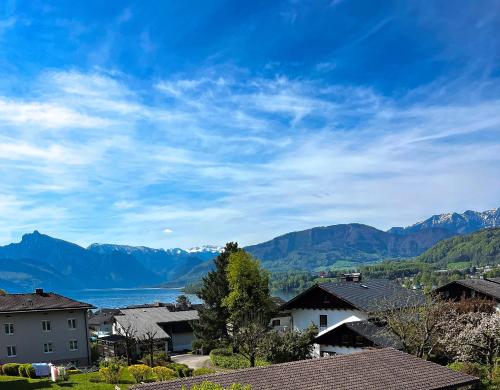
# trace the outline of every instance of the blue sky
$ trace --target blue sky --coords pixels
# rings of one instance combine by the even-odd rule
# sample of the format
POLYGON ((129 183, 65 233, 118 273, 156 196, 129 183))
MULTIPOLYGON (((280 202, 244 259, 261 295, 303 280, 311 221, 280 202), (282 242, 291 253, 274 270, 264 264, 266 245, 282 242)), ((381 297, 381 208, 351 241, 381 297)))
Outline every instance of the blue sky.
POLYGON ((2 1, 0 12, 0 244, 19 240, 23 233, 36 230, 85 245, 106 242, 165 247, 222 244, 233 239, 245 244, 257 243, 287 232, 323 225, 358 222, 385 229, 397 225, 408 225, 440 212, 490 209, 500 206, 500 5, 499 1, 272 1, 56 1, 2 1))

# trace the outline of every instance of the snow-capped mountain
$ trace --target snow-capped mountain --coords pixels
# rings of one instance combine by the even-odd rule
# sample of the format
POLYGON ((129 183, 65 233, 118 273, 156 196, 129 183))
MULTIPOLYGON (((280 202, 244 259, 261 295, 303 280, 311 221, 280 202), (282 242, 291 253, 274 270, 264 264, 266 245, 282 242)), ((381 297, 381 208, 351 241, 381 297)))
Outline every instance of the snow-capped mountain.
POLYGON ((431 228, 439 228, 444 229, 455 234, 467 234, 485 228, 500 227, 500 207, 495 209, 480 212, 468 210, 461 214, 459 213, 450 213, 435 215, 422 222, 406 227, 394 227, 389 230, 390 233, 401 234, 405 234, 417 232, 431 228))

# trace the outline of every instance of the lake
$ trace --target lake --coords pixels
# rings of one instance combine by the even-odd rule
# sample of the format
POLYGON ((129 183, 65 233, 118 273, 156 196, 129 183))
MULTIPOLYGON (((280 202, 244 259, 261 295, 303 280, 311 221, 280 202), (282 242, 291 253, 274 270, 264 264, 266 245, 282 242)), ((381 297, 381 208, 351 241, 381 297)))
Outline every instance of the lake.
MULTIPOLYGON (((91 289, 79 290, 57 291, 60 294, 76 300, 91 304, 98 308, 117 308, 148 303, 161 302, 169 303, 174 302, 178 296, 183 294, 180 288, 143 288, 121 289, 91 289)), ((192 303, 199 303, 201 302, 195 295, 189 294, 184 294, 188 296, 192 303)))

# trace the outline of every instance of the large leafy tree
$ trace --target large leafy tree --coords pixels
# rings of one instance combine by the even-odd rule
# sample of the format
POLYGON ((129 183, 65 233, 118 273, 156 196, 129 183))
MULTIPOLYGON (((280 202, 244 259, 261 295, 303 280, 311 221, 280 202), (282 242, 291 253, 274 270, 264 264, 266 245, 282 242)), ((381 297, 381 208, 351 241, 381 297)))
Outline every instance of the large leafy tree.
POLYGON ((318 333, 318 329, 315 325, 311 325, 306 330, 299 332, 290 329, 280 332, 272 331, 267 334, 259 346, 259 353, 265 360, 274 364, 309 359, 312 357, 314 340, 318 333))
POLYGON ((269 289, 269 274, 261 267, 260 262, 245 251, 241 250, 231 254, 227 268, 227 277, 229 288, 229 294, 223 299, 223 305, 228 309, 230 321, 233 327, 239 328, 253 322, 258 322, 262 324, 267 324, 273 307, 269 289))
POLYGON ((240 251, 236 242, 231 242, 226 244, 224 249, 214 260, 214 270, 210 272, 203 278, 201 287, 197 295, 204 303, 202 307, 198 309, 199 315, 199 321, 193 325, 195 334, 203 347, 207 350, 215 346, 217 342, 225 341, 229 341, 230 339, 227 325, 229 321, 229 312, 228 307, 223 304, 224 299, 229 295, 229 284, 227 276, 227 269, 231 255, 240 251))

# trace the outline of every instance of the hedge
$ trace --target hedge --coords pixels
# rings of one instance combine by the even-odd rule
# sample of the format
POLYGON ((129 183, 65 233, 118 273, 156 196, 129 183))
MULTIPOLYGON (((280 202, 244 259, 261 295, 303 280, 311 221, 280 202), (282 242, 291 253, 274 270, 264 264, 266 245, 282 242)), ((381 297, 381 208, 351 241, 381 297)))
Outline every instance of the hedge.
POLYGON ((20 364, 16 363, 9 363, 2 366, 2 370, 5 376, 18 376, 19 374, 19 368, 20 364))
POLYGON ((193 376, 197 376, 209 374, 212 374, 216 372, 215 370, 210 368, 202 367, 203 368, 198 368, 193 371, 193 376))
POLYGON ((164 366, 175 371, 177 376, 177 377, 181 378, 184 377, 188 377, 192 376, 193 369, 189 368, 187 365, 179 363, 170 363, 164 366))
MULTIPOLYGON (((210 359, 213 365, 223 368, 232 369, 250 368, 250 363, 248 359, 242 355, 233 353, 230 349, 220 348, 219 349, 215 349, 210 352, 210 359)), ((261 359, 256 359, 255 366, 265 366, 269 365, 269 363, 261 359)))

